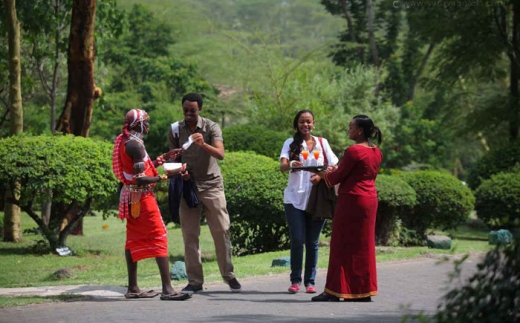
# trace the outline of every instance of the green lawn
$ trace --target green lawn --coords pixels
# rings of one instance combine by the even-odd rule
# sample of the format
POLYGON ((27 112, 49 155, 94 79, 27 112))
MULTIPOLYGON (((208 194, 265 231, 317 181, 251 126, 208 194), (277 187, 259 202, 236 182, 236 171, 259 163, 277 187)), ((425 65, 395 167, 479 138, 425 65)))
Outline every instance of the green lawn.
MULTIPOLYGON (((21 287, 82 284, 126 286, 127 280, 124 256, 125 223, 116 218, 104 220, 100 216, 84 218, 84 236, 69 236, 68 245, 77 255, 62 257, 52 254, 39 252, 37 241, 43 239, 40 235, 24 233, 24 242, 16 244, 4 242, 0 242, 0 262, 2 266, 0 277, 0 287, 21 287), (58 279, 52 274, 59 269, 68 269, 72 274, 70 278, 58 279)), ((476 226, 471 223, 455 231, 438 233, 449 234, 453 237, 453 250, 439 250, 422 247, 377 247, 377 262, 395 261, 442 254, 462 254, 488 251, 492 248, 487 241, 488 230, 481 226, 476 226)), ((235 270, 238 278, 275 274, 289 274, 289 267, 271 267, 271 262, 275 258, 289 255, 289 250, 234 258, 235 270)), ((213 243, 207 226, 203 226, 200 240, 203 255, 205 279, 208 282, 221 280, 215 257, 213 243)), ((160 286, 160 278, 155 260, 147 259, 139 262, 138 277, 141 288, 150 288, 160 286)), ((183 247, 181 231, 179 227, 168 223, 170 262, 182 259, 183 247)), ((13 306, 42 302, 63 301, 61 297, 0 297, 0 307, 13 306)), ((326 245, 320 248, 318 268, 327 268, 329 249, 326 245)), ((32 219, 23 214, 22 219, 23 229, 31 229, 36 227, 32 219)), ((187 281, 175 281, 174 286, 183 287, 187 281)), ((323 237, 322 241, 326 243, 328 237, 323 237)))

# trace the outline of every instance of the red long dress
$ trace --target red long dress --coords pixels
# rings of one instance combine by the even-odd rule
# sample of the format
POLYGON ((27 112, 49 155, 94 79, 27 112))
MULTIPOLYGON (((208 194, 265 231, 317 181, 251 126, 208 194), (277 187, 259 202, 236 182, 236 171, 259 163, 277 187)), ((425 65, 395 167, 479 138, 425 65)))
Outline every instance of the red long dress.
POLYGON ((329 263, 325 288, 325 292, 338 298, 353 299, 378 295, 377 282, 375 242, 375 224, 378 202, 375 181, 382 159, 382 154, 378 147, 371 148, 360 145, 354 145, 347 148, 340 162, 337 170, 327 173, 325 178, 327 185, 332 186, 339 183, 338 196, 332 226, 329 263))

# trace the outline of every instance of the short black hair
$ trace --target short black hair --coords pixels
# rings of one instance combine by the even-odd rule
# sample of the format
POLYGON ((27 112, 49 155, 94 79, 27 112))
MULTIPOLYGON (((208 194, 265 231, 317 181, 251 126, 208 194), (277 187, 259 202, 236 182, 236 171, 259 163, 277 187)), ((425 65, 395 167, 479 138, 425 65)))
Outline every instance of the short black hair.
POLYGON ((196 93, 189 93, 183 96, 181 104, 183 104, 185 101, 196 102, 198 103, 199 110, 201 110, 203 105, 203 99, 201 95, 196 93))

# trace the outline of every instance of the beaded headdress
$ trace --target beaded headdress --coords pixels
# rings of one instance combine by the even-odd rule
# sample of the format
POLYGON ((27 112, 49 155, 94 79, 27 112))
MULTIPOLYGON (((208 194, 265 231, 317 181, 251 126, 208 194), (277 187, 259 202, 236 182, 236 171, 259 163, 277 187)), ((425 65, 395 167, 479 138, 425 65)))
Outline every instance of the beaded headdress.
POLYGON ((140 123, 141 133, 142 135, 145 128, 144 123, 145 119, 146 121, 149 117, 146 111, 138 109, 133 109, 129 111, 128 111, 125 117, 125 123, 123 127, 123 131, 132 129, 139 123, 140 123))

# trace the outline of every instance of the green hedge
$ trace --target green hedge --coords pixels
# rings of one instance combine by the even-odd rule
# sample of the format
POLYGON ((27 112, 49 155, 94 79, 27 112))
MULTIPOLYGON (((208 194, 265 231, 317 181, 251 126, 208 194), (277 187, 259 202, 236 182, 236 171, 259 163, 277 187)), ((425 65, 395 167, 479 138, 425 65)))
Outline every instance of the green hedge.
POLYGON ((229 127, 223 129, 223 134, 226 150, 231 152, 236 151, 253 151, 258 154, 270 157, 278 161, 284 141, 290 136, 285 133, 269 130, 262 126, 254 125, 238 125, 229 127))
POLYGON ((378 195, 378 210, 376 220, 376 244, 385 246, 399 244, 399 233, 395 224, 401 214, 411 213, 417 202, 417 198, 415 190, 403 180, 398 177, 389 175, 378 175, 376 182, 376 187, 378 195))
POLYGON ((233 246, 234 255, 245 255, 287 249, 290 245, 283 204, 283 191, 287 183, 287 174, 279 172, 279 163, 268 157, 244 152, 231 152, 226 154, 225 159, 219 163, 223 174, 226 193, 227 206, 231 219, 231 231, 233 246))
POLYGON ((401 214, 401 218, 405 227, 416 231, 418 235, 425 238, 427 229, 437 227, 444 229, 448 229, 455 228, 459 225, 465 223, 470 213, 473 209, 475 199, 470 189, 454 176, 444 173, 432 171, 418 171, 414 172, 403 172, 399 176, 410 185, 415 191, 417 195, 417 202, 412 212, 401 214))
POLYGON ((518 139, 513 142, 508 142, 503 145, 493 149, 485 155, 477 162, 475 166, 470 169, 468 176, 468 184, 472 189, 476 190, 483 180, 491 178, 492 175, 502 172, 512 171, 515 166, 520 164, 520 139, 518 139))
POLYGON ((478 216, 484 222, 493 228, 514 228, 520 226, 520 172, 518 173, 501 173, 494 175, 489 179, 483 181, 476 191, 476 202, 475 207, 478 216))

